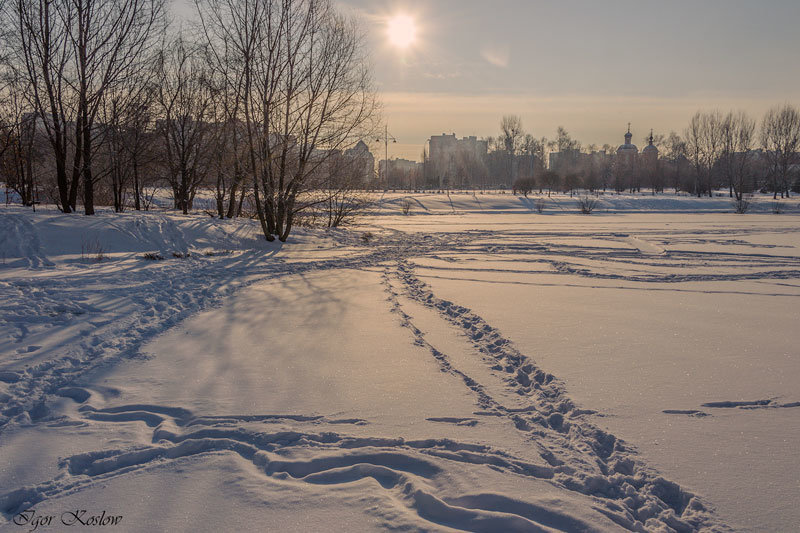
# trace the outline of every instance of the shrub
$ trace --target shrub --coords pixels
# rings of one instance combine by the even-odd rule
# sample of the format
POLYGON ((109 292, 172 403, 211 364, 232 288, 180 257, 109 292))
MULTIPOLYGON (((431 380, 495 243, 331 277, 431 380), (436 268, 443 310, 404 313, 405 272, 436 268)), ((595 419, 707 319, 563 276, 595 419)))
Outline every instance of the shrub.
POLYGON ((597 205, 598 199, 587 196, 583 196, 578 199, 577 203, 581 213, 584 214, 591 214, 597 205))
POLYGON ((82 260, 93 260, 99 262, 109 258, 104 253, 104 248, 97 238, 92 239, 84 237, 81 244, 81 256, 82 260))
POLYGON ((368 244, 372 239, 375 236, 370 232, 368 231, 361 235, 361 240, 364 244, 368 244))
POLYGON ((402 202, 402 212, 404 215, 408 215, 410 213, 411 209, 411 201, 408 199, 404 199, 402 202))
POLYGON ((543 212, 546 205, 546 202, 544 198, 538 198, 535 203, 535 208, 537 212, 541 214, 543 212))
POLYGON ((740 198, 734 200, 733 205, 734 203, 734 208, 735 212, 739 214, 743 214, 747 212, 750 206, 750 199, 742 195, 740 198))
POLYGON ((156 252, 148 252, 144 254, 143 253, 142 258, 146 260, 164 260, 164 258, 160 253, 156 252))
POLYGON ((188 252, 172 252, 173 257, 181 259, 191 257, 191 254, 188 252))
POLYGON ((535 182, 533 178, 527 177, 525 178, 520 178, 515 181, 512 186, 512 192, 515 196, 518 192, 527 198, 528 194, 530 194, 535 186, 535 182))

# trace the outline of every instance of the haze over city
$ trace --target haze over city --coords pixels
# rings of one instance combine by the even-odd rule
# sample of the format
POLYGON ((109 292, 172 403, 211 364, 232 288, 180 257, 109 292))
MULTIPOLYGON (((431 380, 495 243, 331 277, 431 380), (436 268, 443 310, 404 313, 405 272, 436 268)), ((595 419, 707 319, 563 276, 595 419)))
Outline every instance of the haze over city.
MULTIPOLYGON (((775 0, 766 4, 736 0, 640 2, 573 0, 568 2, 447 0, 437 1, 337 0, 342 7, 360 14, 372 51, 375 78, 384 103, 384 116, 397 142, 389 145, 389 156, 419 160, 426 140, 432 135, 455 132, 459 137, 497 135, 502 115, 519 114, 527 131, 551 139, 560 125, 585 144, 620 144, 628 122, 632 123, 634 142, 641 145, 652 127, 657 133, 682 132, 691 116, 699 109, 742 109, 757 117, 773 105, 800 100, 800 69, 796 68, 800 37, 796 29, 800 14, 800 3, 792 0, 775 0), (408 46, 393 45, 386 26, 397 16, 409 17, 417 33, 408 46)), ((383 156, 376 143, 372 150, 383 156)))

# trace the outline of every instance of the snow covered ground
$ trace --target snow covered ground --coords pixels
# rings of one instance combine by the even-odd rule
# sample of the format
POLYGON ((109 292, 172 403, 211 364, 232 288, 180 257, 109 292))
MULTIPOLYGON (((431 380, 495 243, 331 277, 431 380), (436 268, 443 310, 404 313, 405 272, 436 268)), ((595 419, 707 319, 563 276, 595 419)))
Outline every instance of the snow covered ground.
POLYGON ((752 215, 733 215, 729 198, 606 196, 593 216, 575 215, 574 198, 555 196, 538 212, 536 201, 505 194, 386 194, 361 226, 347 230, 298 230, 286 244, 264 242, 252 221, 226 221, 161 212, 65 216, 51 209, 0 208, 0 531, 28 531, 39 517, 39 531, 58 531, 65 511, 120 517, 113 531, 327 530, 612 531, 792 531, 800 521, 800 423, 800 355, 800 239, 796 200, 784 201, 784 214, 773 215, 771 198, 756 199, 752 215), (159 254, 164 260, 143 260, 145 253, 159 254))

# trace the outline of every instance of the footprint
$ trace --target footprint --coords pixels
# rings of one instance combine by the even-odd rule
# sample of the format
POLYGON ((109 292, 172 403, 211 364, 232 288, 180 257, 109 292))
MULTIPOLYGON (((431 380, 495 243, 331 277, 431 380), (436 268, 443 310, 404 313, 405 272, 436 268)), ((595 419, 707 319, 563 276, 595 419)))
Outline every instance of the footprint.
POLYGON ((30 345, 24 348, 20 348, 16 350, 16 353, 19 354, 31 353, 41 349, 42 346, 38 345, 30 345))
POLYGON ((740 407, 763 406, 767 406, 771 404, 773 400, 765 399, 767 400, 743 401, 729 401, 709 402, 702 404, 702 407, 719 408, 735 408, 740 407))
POLYGON ((710 414, 702 411, 696 410, 685 410, 671 409, 667 409, 662 411, 663 413, 668 414, 677 414, 690 416, 697 417, 704 417, 711 416, 710 414))
POLYGON ((447 417, 430 417, 425 420, 436 422, 451 423, 460 426, 467 426, 471 427, 478 424, 478 420, 471 418, 447 417))
POLYGON ((92 393, 82 388, 76 387, 66 387, 58 390, 56 393, 59 396, 70 398, 78 403, 83 403, 88 400, 92 393))
POLYGON ((18 382, 21 378, 20 374, 16 372, 10 371, 0 371, 0 381, 8 383, 14 383, 18 382))

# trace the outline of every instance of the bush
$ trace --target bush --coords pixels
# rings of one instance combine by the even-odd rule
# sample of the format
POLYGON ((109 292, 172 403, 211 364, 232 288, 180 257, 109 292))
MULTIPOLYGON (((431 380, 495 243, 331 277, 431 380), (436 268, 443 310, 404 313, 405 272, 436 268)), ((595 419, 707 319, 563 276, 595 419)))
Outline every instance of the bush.
POLYGON ((372 233, 368 231, 361 235, 361 240, 364 244, 368 244, 372 239, 374 237, 372 233))
POLYGON ((97 238, 89 239, 91 238, 83 238, 81 245, 81 257, 83 261, 90 260, 100 262, 108 258, 104 253, 104 248, 97 238))
POLYGON ((520 178, 515 181, 512 186, 512 192, 515 196, 518 192, 527 198, 528 194, 530 194, 535 186, 535 182, 533 178, 520 178))
POLYGON ((595 208, 598 202, 597 198, 593 198, 588 196, 583 196, 578 199, 577 203, 581 213, 584 214, 591 214, 595 208))
POLYGON ((411 201, 408 199, 404 199, 402 202, 402 212, 404 215, 408 215, 410 213, 411 209, 411 201))
POLYGON ((146 260, 164 260, 164 258, 160 253, 156 252, 148 252, 144 254, 143 253, 142 258, 146 260))
POLYGON ((544 198, 538 198, 535 203, 535 208, 537 212, 541 214, 543 212, 546 205, 546 202, 544 198))
POLYGON ((172 253, 173 257, 181 259, 191 257, 191 254, 188 252, 174 252, 172 253))
POLYGON ((733 201, 735 212, 739 214, 743 214, 747 212, 750 206, 750 199, 744 196, 743 196, 733 201))

